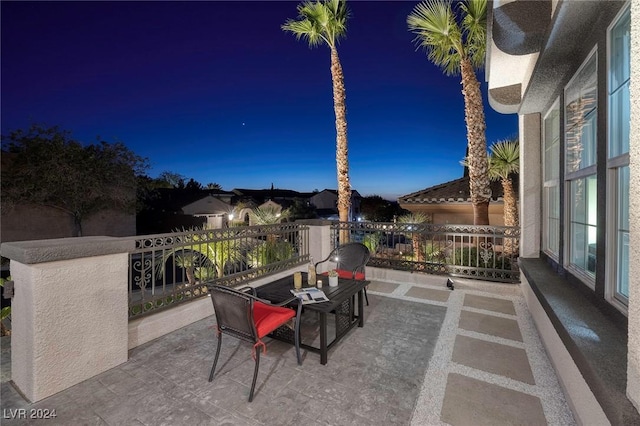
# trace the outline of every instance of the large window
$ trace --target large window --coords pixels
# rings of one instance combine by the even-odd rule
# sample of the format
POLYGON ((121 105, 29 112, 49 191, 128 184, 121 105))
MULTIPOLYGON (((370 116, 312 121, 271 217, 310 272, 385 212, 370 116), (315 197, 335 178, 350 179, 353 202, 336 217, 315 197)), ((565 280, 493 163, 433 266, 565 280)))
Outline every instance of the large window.
POLYGON ((609 37, 608 85, 608 156, 607 160, 608 174, 608 238, 609 244, 607 272, 609 292, 615 299, 627 305, 629 293, 629 148, 630 113, 629 87, 630 81, 630 12, 628 6, 610 28, 609 37))
POLYGON ((569 240, 567 266, 586 278, 587 284, 594 285, 596 262, 596 219, 597 215, 596 202, 596 152, 597 86, 597 54, 593 52, 565 88, 565 100, 564 104, 566 153, 565 160, 565 176, 568 194, 567 201, 569 240))
POLYGON ((543 193, 543 250, 551 256, 557 259, 559 250, 560 217, 559 194, 559 165, 560 113, 557 101, 545 116, 543 125, 544 129, 543 135, 544 139, 543 144, 543 159, 544 163, 543 172, 543 180, 544 184, 543 193))

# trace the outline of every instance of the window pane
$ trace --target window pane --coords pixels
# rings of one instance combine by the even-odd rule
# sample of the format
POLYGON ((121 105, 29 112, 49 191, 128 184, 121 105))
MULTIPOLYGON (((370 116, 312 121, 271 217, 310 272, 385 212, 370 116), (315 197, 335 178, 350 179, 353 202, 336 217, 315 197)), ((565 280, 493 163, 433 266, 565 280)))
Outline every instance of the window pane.
POLYGON ((630 76, 630 11, 628 10, 613 29, 610 36, 611 56, 611 67, 610 92, 612 92, 629 80, 630 76))
POLYGON ((559 178, 559 133, 560 129, 559 116, 559 110, 557 106, 546 116, 544 123, 545 130, 544 139, 545 152, 544 155, 544 181, 547 181, 559 178))
POLYGON ((592 175, 584 178, 571 181, 571 194, 572 198, 571 221, 570 230, 571 234, 570 263, 574 266, 592 275, 595 275, 596 255, 596 219, 597 215, 596 202, 596 176, 592 175))
POLYGON ((629 148, 630 104, 629 92, 630 76, 630 12, 628 9, 612 30, 610 34, 610 47, 609 92, 609 157, 612 158, 628 152, 629 148))
POLYGON ((566 159, 567 172, 573 172, 595 164, 596 150, 596 111, 597 91, 596 56, 595 53, 579 71, 565 91, 566 143, 567 154, 566 159))
POLYGON ((610 96, 609 151, 609 157, 616 157, 629 151, 630 127, 630 109, 629 86, 629 80, 610 96))
POLYGON ((558 186, 554 186, 545 188, 545 203, 547 207, 546 222, 546 234, 547 238, 546 239, 547 245, 545 249, 557 256, 559 251, 559 226, 560 222, 559 213, 559 193, 558 186))
POLYGON ((629 166, 620 167, 618 174, 618 199, 617 238, 618 242, 617 247, 617 266, 616 270, 617 284, 616 292, 628 299, 629 295, 629 200, 629 166))

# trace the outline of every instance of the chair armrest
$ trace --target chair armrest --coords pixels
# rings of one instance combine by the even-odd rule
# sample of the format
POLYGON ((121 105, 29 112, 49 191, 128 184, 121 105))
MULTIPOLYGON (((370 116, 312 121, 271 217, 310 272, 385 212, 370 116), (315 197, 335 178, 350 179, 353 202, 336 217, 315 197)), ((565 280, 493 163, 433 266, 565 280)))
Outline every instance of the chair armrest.
POLYGON ((241 292, 248 293, 254 296, 258 296, 257 295, 255 288, 248 286, 243 286, 245 287, 240 287, 235 289, 241 292))

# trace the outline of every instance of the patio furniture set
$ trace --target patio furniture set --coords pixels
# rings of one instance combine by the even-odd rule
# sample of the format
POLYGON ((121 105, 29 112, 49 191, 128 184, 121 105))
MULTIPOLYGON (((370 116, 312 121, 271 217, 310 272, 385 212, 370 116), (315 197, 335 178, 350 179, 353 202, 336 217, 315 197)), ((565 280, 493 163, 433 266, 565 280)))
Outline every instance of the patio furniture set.
MULTIPOLYGON (((366 286, 370 283, 365 278, 365 266, 371 254, 365 245, 358 243, 347 243, 333 250, 327 258, 315 264, 316 270, 319 265, 326 262, 335 263, 335 269, 339 278, 337 287, 329 287, 327 273, 317 276, 328 301, 304 304, 300 298, 291 292, 294 287, 294 276, 290 275, 257 288, 247 287, 234 289, 224 286, 208 285, 216 316, 217 349, 208 381, 213 381, 221 347, 222 335, 225 334, 252 343, 252 355, 255 362, 253 379, 249 395, 249 403, 253 400, 260 360, 260 352, 266 353, 266 346, 262 339, 267 336, 291 343, 295 346, 298 365, 302 364, 300 348, 320 354, 320 361, 324 366, 328 360, 328 350, 341 340, 353 327, 364 327, 364 300, 367 299, 366 286), (314 344, 315 339, 304 343, 300 327, 303 316, 317 315, 317 325, 319 329, 319 346, 314 344), (329 342, 329 316, 335 320, 335 333, 329 342)), ((303 279, 307 282, 306 273, 303 279)))

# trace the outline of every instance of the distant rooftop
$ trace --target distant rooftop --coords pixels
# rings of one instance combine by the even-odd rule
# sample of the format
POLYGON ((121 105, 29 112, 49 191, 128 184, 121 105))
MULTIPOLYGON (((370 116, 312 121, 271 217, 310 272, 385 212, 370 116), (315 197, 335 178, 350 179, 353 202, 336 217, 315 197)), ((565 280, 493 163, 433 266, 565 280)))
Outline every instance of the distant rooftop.
MULTIPOLYGON (((406 195, 400 196, 398 199, 401 204, 428 204, 464 202, 470 202, 469 179, 468 175, 464 177, 444 183, 429 187, 419 191, 406 195)), ((503 200, 503 189, 500 181, 492 181, 490 186, 492 194, 491 199, 493 201, 503 200)), ((514 188, 517 195, 518 189, 517 175, 514 179, 514 188)))

